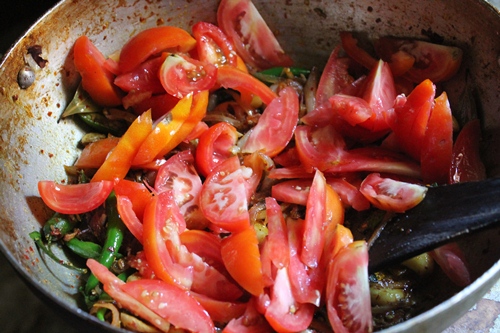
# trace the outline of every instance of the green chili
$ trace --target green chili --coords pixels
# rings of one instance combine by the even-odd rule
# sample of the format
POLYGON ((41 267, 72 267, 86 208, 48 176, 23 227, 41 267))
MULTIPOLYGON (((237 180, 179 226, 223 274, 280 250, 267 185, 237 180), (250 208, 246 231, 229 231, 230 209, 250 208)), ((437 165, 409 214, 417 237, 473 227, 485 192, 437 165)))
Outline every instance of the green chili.
POLYGON ((107 118, 104 114, 100 113, 82 113, 75 115, 78 117, 87 125, 97 132, 105 134, 111 134, 119 137, 123 135, 127 129, 129 124, 123 121, 119 120, 111 120, 107 118))
POLYGON ((306 76, 310 74, 310 70, 308 69, 299 68, 295 67, 275 67, 268 69, 258 72, 263 75, 275 76, 277 77, 285 75, 288 72, 292 74, 294 75, 292 76, 299 76, 303 75, 306 76))
POLYGON ((60 239, 73 230, 75 225, 75 221, 71 220, 70 216, 58 213, 55 213, 45 224, 42 229, 44 236, 47 241, 55 241, 60 239))
MULTIPOLYGON (((126 228, 117 211, 116 198, 114 191, 113 191, 106 200, 105 205, 107 217, 107 233, 105 242, 103 246, 103 250, 98 261, 107 268, 110 268, 121 246, 126 228)), ((85 294, 89 295, 93 289, 97 286, 99 282, 95 276, 91 274, 88 279, 85 288, 85 294)))
POLYGON ((30 237, 34 240, 37 247, 45 253, 52 259, 56 262, 63 266, 77 271, 84 274, 87 273, 87 269, 74 266, 72 263, 65 261, 59 258, 54 254, 50 248, 50 243, 47 245, 43 243, 41 234, 39 232, 35 231, 29 234, 30 237))
POLYGON ((93 242, 80 240, 75 237, 65 243, 66 246, 73 252, 79 256, 86 259, 92 258, 93 259, 98 259, 102 252, 102 248, 100 245, 93 242))

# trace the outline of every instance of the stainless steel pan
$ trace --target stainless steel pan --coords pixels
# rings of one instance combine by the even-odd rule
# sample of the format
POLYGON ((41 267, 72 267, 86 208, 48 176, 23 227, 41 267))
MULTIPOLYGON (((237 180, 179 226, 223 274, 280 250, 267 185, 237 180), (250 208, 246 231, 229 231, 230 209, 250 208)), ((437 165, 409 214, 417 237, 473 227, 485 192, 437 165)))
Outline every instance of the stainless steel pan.
MULTIPOLYGON (((18 272, 44 300, 60 307, 62 315, 68 315, 87 332, 92 329, 117 331, 99 322, 79 308, 78 277, 75 273, 41 257, 28 235, 31 231, 37 230, 50 213, 38 198, 37 183, 41 179, 65 180, 63 165, 71 164, 77 156, 77 143, 82 133, 71 120, 59 121, 59 116, 72 96, 79 79, 72 62, 71 49, 76 37, 87 34, 104 54, 112 54, 132 35, 143 29, 160 24, 176 25, 189 29, 190 25, 199 20, 214 21, 218 0, 181 1, 72 0, 61 2, 37 22, 13 47, 3 59, 0 70, 0 248, 18 272), (34 45, 41 45, 42 55, 48 62, 44 69, 37 68, 35 82, 28 89, 21 89, 17 82, 18 71, 30 60, 26 49, 34 45)), ((438 34, 446 43, 461 46, 465 52, 465 61, 457 79, 448 83, 446 88, 455 111, 467 116, 471 109, 463 106, 467 90, 471 91, 478 101, 478 113, 482 120, 484 135, 484 156, 489 176, 498 176, 500 172, 500 13, 485 1, 461 0, 396 0, 350 1, 304 0, 270 1, 254 0, 255 4, 279 39, 283 47, 301 67, 324 63, 331 50, 338 42, 338 32, 342 30, 364 31, 368 36, 391 35, 424 38, 430 33, 438 34)), ((470 308, 500 277, 500 230, 494 230, 469 238, 464 244, 472 266, 474 283, 457 294, 449 294, 447 300, 409 321, 387 330, 387 332, 438 332, 452 323, 470 308)), ((430 288, 443 289, 437 280, 430 288)))

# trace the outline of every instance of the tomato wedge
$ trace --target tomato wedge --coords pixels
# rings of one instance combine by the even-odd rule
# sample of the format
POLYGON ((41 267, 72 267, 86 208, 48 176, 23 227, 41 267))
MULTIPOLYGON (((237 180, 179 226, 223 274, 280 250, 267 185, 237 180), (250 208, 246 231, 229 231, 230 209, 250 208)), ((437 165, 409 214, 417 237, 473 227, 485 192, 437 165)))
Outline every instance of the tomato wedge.
POLYGON ((114 183, 111 181, 104 180, 99 182, 91 183, 68 185, 62 185, 52 181, 38 181, 38 188, 41 198, 48 207, 56 212, 64 214, 79 214, 91 211, 103 204, 113 189, 114 183))
POLYGON ((370 173, 363 181, 360 187, 361 193, 376 207, 383 210, 402 213, 418 205, 424 198, 427 191, 427 187, 420 185, 396 180, 389 178, 383 178, 377 173, 370 173))
POLYGON ((191 332, 215 332, 215 327, 213 322, 209 315, 196 299, 183 289, 160 280, 140 279, 128 282, 120 287, 122 290, 133 297, 168 321, 177 328, 185 329, 191 332))
POLYGON ((450 279, 454 283, 458 286, 465 287, 471 283, 471 274, 464 254, 457 244, 453 242, 439 247, 430 252, 432 257, 450 279))
POLYGON ((340 250, 333 260, 328 270, 328 279, 326 287, 326 303, 328 316, 331 326, 335 332, 350 332, 363 333, 372 331, 372 319, 368 273, 368 248, 366 242, 362 241, 357 241, 348 245, 340 250))
POLYGON ((206 176, 219 164, 233 155, 233 149, 236 144, 238 138, 238 134, 236 128, 225 122, 220 122, 213 125, 200 136, 196 151, 196 166, 202 175, 206 176))
POLYGON ((180 28, 172 26, 161 26, 150 28, 140 32, 129 40, 121 49, 119 61, 119 67, 122 73, 126 73, 134 69, 151 56, 165 51, 180 52, 187 52, 194 48, 196 44, 196 40, 186 31, 180 28))
POLYGON ((279 92, 279 97, 274 99, 265 109, 256 126, 249 131, 243 145, 242 150, 243 153, 251 153, 260 151, 270 157, 278 155, 287 145, 291 139, 298 121, 299 107, 299 102, 298 95, 292 87, 286 87, 279 92), (275 136, 278 131, 280 136, 275 136))
POLYGON ((167 57, 161 66, 159 75, 161 83, 167 93, 178 98, 182 98, 191 93, 198 93, 205 90, 209 90, 213 88, 216 82, 217 72, 217 67, 211 63, 200 61, 183 55, 173 54, 167 57))
POLYGON ((116 85, 126 92, 135 91, 143 91, 150 92, 153 94, 158 94, 166 92, 162 85, 158 74, 163 63, 167 55, 162 55, 146 61, 142 63, 133 70, 129 72, 118 75, 114 80, 114 84, 116 85))
POLYGON ((226 160, 215 168, 207 177, 202 187, 200 199, 201 209, 204 215, 216 226, 229 231, 241 231, 249 228, 249 218, 246 180, 251 177, 251 169, 246 167, 242 167, 237 156, 235 156, 226 160))
POLYGON ((217 15, 217 19, 218 25, 227 36, 239 55, 243 58, 244 62, 256 70, 260 70, 278 66, 289 67, 292 65, 292 59, 284 52, 276 38, 253 3, 249 0, 222 0, 219 5, 217 15))
POLYGON ((90 40, 86 35, 78 38, 75 42, 73 51, 75 67, 82 77, 82 87, 97 104, 104 106, 115 106, 120 105, 123 94, 113 83, 114 75, 105 68, 105 57, 90 40))
POLYGON ((222 30, 217 26, 211 23, 205 22, 199 22, 192 26, 192 33, 197 42, 197 53, 200 60, 206 62, 213 64, 218 67, 225 65, 230 65, 234 67, 238 66, 237 57, 238 57, 229 40, 222 30))
POLYGON ((224 264, 227 270, 237 283, 251 294, 257 296, 263 293, 264 289, 264 281, 262 271, 262 266, 257 236, 254 228, 250 226, 241 231, 233 233, 221 241, 221 253, 224 264))

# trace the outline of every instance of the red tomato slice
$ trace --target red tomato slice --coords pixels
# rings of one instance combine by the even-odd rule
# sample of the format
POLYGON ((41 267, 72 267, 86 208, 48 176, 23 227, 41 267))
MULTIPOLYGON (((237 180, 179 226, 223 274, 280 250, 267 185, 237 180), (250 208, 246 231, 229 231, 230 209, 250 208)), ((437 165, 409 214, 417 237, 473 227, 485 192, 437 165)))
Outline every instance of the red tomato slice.
POLYGON ((232 302, 222 301, 216 300, 201 294, 190 292, 190 295, 198 301, 204 309, 210 316, 213 322, 220 324, 220 323, 225 324, 234 319, 239 317, 243 315, 247 306, 247 303, 232 302))
POLYGON ((217 19, 218 25, 221 29, 226 34, 236 50, 246 63, 256 70, 260 70, 279 66, 290 67, 293 63, 290 57, 286 55, 276 38, 254 5, 250 0, 223 0, 219 5, 217 15, 217 19))
POLYGON ((159 26, 142 31, 130 39, 122 48, 120 53, 119 66, 123 74, 131 71, 151 56, 158 54, 164 51, 181 52, 187 52, 194 48, 196 44, 196 40, 186 31, 177 27, 171 26, 159 26))
POLYGON ((141 221, 142 219, 145 208, 148 204, 151 199, 152 194, 148 188, 142 183, 137 182, 124 179, 119 179, 121 180, 115 181, 114 189, 117 196, 124 196, 130 199, 134 212, 141 221))
POLYGON ((166 92, 161 83, 158 75, 161 67, 167 55, 163 55, 146 61, 142 63, 136 68, 129 72, 118 75, 114 80, 114 84, 116 85, 126 92, 135 91, 145 91, 150 92, 153 94, 158 94, 166 92))
POLYGON ((157 193, 168 191, 173 191, 176 203, 180 209, 181 213, 184 217, 186 224, 189 229, 202 229, 207 226, 208 220, 202 216, 199 205, 199 200, 202 186, 202 182, 194 166, 194 158, 190 150, 186 150, 178 153, 169 158, 159 169, 155 181, 154 187, 157 193))
POLYGON ((421 152, 430 115, 434 103, 435 91, 435 85, 429 80, 425 80, 416 87, 405 100, 396 101, 394 108, 395 115, 391 118, 392 120, 391 127, 394 133, 397 142, 402 150, 418 162, 421 157, 421 152))
POLYGON ((460 67, 463 55, 463 51, 459 47, 448 46, 422 41, 389 37, 385 37, 378 39, 375 43, 375 50, 384 61, 390 61, 394 58, 393 55, 402 52, 414 58, 414 65, 405 73, 405 77, 418 84, 426 79, 428 79, 436 83, 450 79, 456 73, 460 67))
POLYGON ((91 143, 85 146, 80 155, 74 166, 84 169, 91 168, 99 168, 104 162, 110 151, 115 148, 119 141, 119 138, 115 137, 109 137, 91 143))
POLYGON ((200 197, 201 209, 204 215, 216 226, 229 231, 239 231, 247 229, 250 226, 248 210, 247 187, 246 182, 251 176, 251 169, 246 167, 242 167, 237 156, 235 156, 226 160, 215 168, 212 173, 208 175, 202 187, 200 197))
POLYGON ((371 71, 377 64, 377 60, 374 58, 363 49, 358 46, 358 40, 353 36, 351 32, 343 31, 339 33, 341 40, 342 47, 347 54, 358 63, 371 71))
POLYGON ((225 65, 230 65, 237 68, 237 56, 230 41, 221 29, 215 25, 207 22, 199 22, 192 26, 192 33, 197 42, 197 53, 200 60, 206 62, 213 64, 218 67, 225 65))
POLYGON ((127 228, 136 239, 142 244, 143 242, 143 226, 141 221, 138 217, 133 209, 133 203, 129 198, 125 196, 121 196, 117 195, 117 209, 121 219, 127 228))
POLYGON ((354 239, 351 230, 339 223, 340 224, 331 224, 326 228, 325 234, 326 240, 322 259, 323 267, 327 267, 340 250, 348 245, 354 241, 354 239))
POLYGON ((252 295, 257 296, 264 292, 264 280, 262 270, 262 265, 260 257, 259 245, 256 233, 254 228, 250 226, 243 230, 232 234, 221 241, 221 252, 223 261, 227 270, 238 284, 252 295))
POLYGON ((186 267, 174 261, 173 254, 169 250, 166 245, 167 240, 171 237, 175 237, 175 232, 177 234, 185 229, 185 223, 181 214, 174 200, 173 192, 169 191, 165 191, 153 197, 150 203, 145 209, 143 225, 144 229, 143 240, 144 252, 148 261, 156 276, 161 279, 169 283, 174 284, 184 289, 190 289, 193 283, 193 267, 186 267))
POLYGON ((75 67, 82 77, 81 83, 83 88, 97 104, 104 106, 117 106, 121 104, 121 100, 123 93, 113 84, 114 76, 111 72, 106 69, 105 64, 106 59, 102 54, 90 40, 87 36, 80 36, 75 42, 73 51, 75 67))
POLYGON ((362 241, 356 241, 341 249, 332 261, 328 271, 328 278, 326 288, 326 303, 328 316, 331 326, 335 332, 344 332, 363 333, 372 331, 372 319, 370 295, 368 275, 368 248, 366 242, 362 241))
POLYGON ((285 267, 278 269, 271 293, 271 301, 265 312, 265 316, 271 326, 278 332, 299 332, 307 329, 312 321, 315 309, 315 305, 307 303, 305 304, 300 304, 296 302, 293 296, 288 274, 288 269, 285 267))
POLYGON ((230 321, 222 331, 224 333, 270 333, 274 332, 269 324, 264 317, 264 316, 259 313, 257 309, 257 302, 256 298, 251 298, 247 304, 245 311, 243 315, 237 318, 230 321))
POLYGON ((135 113, 139 115, 151 109, 152 119, 157 120, 169 112, 179 101, 179 99, 169 94, 161 94, 152 96, 131 105, 135 113))
POLYGON ((269 197, 265 198, 266 210, 266 215, 268 231, 268 235, 266 241, 270 255, 270 259, 276 268, 280 269, 280 268, 289 266, 290 260, 290 256, 288 243, 287 226, 280 207, 275 198, 269 197))
POLYGON ((456 243, 449 243, 438 248, 430 252, 431 256, 450 279, 454 283, 458 286, 465 287, 471 283, 471 277, 468 265, 463 252, 456 243))
POLYGON ((431 111, 430 117, 428 122, 421 153, 421 162, 422 178, 425 184, 430 184, 434 183, 443 184, 448 184, 449 171, 452 158, 453 140, 453 124, 452 113, 446 93, 444 91, 435 101, 434 105, 431 111))
POLYGON ((56 212, 64 214, 80 214, 91 211, 103 204, 113 189, 114 183, 111 181, 104 180, 99 182, 91 183, 68 185, 62 185, 52 181, 38 181, 38 188, 41 198, 48 207, 56 212))
POLYGON ((260 98, 264 104, 269 105, 277 96, 267 85, 250 74, 242 71, 237 68, 230 66, 222 66, 218 68, 217 77, 217 82, 223 87, 227 89, 233 89, 238 91, 244 95, 248 95, 248 94, 256 96, 260 98))
POLYGON ((201 174, 206 177, 207 175, 211 173, 214 168, 225 160, 234 155, 232 149, 236 144, 238 137, 237 129, 225 122, 219 122, 212 126, 201 135, 196 150, 196 165, 201 174))
POLYGON ((138 279, 127 283, 121 286, 122 290, 133 297, 159 315, 167 320, 177 328, 185 329, 191 332, 215 332, 215 327, 213 322, 209 315, 196 299, 183 289, 160 280, 138 279))
POLYGON ((383 210, 402 213, 418 205, 423 199, 427 191, 427 187, 419 185, 387 178, 383 178, 377 173, 370 173, 363 181, 360 187, 361 193, 376 207, 383 210))
POLYGON ((317 268, 320 258, 324 246, 325 238, 324 230, 326 226, 327 219, 326 210, 326 200, 327 186, 326 181, 322 172, 317 170, 313 179, 309 193, 306 206, 306 213, 304 230, 302 240, 302 248, 300 254, 300 258, 304 264, 311 268, 317 268))
POLYGON ((349 125, 354 126, 358 125, 363 126, 374 116, 371 108, 367 101, 359 97, 347 95, 339 93, 340 94, 336 94, 329 98, 329 101, 332 107, 332 112, 340 117, 346 121, 349 125))
POLYGON ((167 93, 178 98, 182 98, 191 93, 198 93, 204 90, 209 90, 215 85, 217 77, 217 67, 214 65, 208 62, 199 61, 189 57, 177 54, 172 54, 166 58, 161 67, 159 76, 162 85, 167 93))
POLYGON ((208 264, 223 273, 225 272, 225 267, 222 260, 221 251, 221 239, 213 233, 202 230, 186 230, 180 234, 180 241, 186 247, 188 251, 197 255, 203 259, 208 264))
POLYGON ((170 328, 170 322, 166 320, 125 292, 120 288, 126 283, 119 279, 106 268, 95 260, 89 258, 87 265, 93 273, 104 286, 104 291, 116 301, 124 308, 144 319, 162 331, 168 332, 170 328))
POLYGON ((449 182, 451 183, 482 180, 486 178, 486 174, 485 167, 481 159, 480 152, 481 131, 479 119, 475 119, 466 124, 459 133, 454 144, 452 154, 452 161, 449 176, 449 182))
POLYGON ((299 105, 298 95, 292 87, 286 87, 279 92, 279 97, 273 100, 265 109, 256 126, 249 131, 243 145, 242 150, 243 153, 251 153, 259 151, 271 157, 273 157, 280 153, 287 145, 291 139, 298 121, 299 105), (278 136, 275 134, 279 132, 278 136))

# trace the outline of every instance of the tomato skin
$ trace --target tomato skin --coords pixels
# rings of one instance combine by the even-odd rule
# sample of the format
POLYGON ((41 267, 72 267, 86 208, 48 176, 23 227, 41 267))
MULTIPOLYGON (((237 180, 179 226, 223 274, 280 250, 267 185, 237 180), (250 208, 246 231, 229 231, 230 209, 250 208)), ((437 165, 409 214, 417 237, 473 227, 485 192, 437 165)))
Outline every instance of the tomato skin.
POLYGON ((132 201, 126 196, 121 196, 117 195, 117 209, 123 222, 127 228, 136 239, 142 244, 143 242, 143 226, 141 221, 134 210, 132 201))
POLYGON ((289 67, 293 64, 291 58, 284 52, 276 38, 254 5, 250 0, 223 0, 219 5, 217 15, 217 19, 218 25, 227 36, 238 53, 243 59, 245 63, 258 70, 281 66, 284 67, 289 67))
POLYGON ((260 98, 264 104, 269 105, 277 96, 268 86, 250 74, 242 71, 237 68, 230 66, 222 66, 218 68, 217 77, 217 82, 224 88, 236 90, 243 94, 251 94, 260 98))
POLYGON ((97 104, 104 106, 116 106, 120 105, 123 94, 113 83, 114 75, 104 67, 106 59, 88 37, 84 35, 78 38, 75 42, 73 50, 75 67, 82 77, 81 83, 83 88, 97 104))
POLYGON ((288 242, 287 227, 280 207, 275 198, 271 197, 267 197, 265 200, 266 208, 266 215, 268 230, 268 235, 266 241, 270 255, 270 259, 276 268, 280 269, 280 268, 289 266, 290 262, 290 256, 288 242))
POLYGON ((117 196, 124 196, 130 199, 134 211, 139 219, 142 220, 143 215, 145 208, 149 202, 152 195, 148 188, 142 183, 137 182, 124 179, 119 180, 115 181, 114 189, 117 196))
POLYGON ((402 213, 418 205, 424 198, 427 191, 427 187, 421 185, 413 184, 388 178, 383 178, 377 173, 370 173, 363 181, 360 187, 361 193, 376 207, 380 209, 395 212, 402 213))
POLYGON ((199 22, 192 26, 192 33, 197 42, 197 52, 200 60, 211 63, 218 67, 225 65, 230 65, 237 68, 237 55, 233 48, 233 47, 229 40, 222 30, 216 25, 206 22, 199 22))
POLYGON ((233 233, 221 241, 221 253, 224 264, 227 270, 237 283, 252 295, 257 296, 264 292, 264 281, 262 271, 262 266, 257 236, 254 228, 250 226, 241 231, 233 233))
POLYGON ((208 313, 204 309, 189 293, 176 286, 172 285, 160 280, 140 279, 128 282, 120 287, 122 290, 170 322, 176 327, 188 330, 192 332, 215 332, 214 324, 208 313), (164 306, 167 304, 171 306, 164 306), (175 304, 175 306, 170 305, 175 304))
POLYGON ((231 320, 222 331, 224 333, 270 333, 274 332, 269 323, 265 320, 264 316, 259 313, 257 308, 258 306, 256 303, 258 302, 256 298, 252 297, 247 303, 245 311, 243 315, 237 318, 231 320))
POLYGON ((368 248, 366 242, 362 241, 357 241, 348 245, 340 250, 333 260, 328 270, 328 278, 326 288, 326 303, 328 316, 331 326, 335 332, 350 332, 363 333, 372 331, 372 321, 371 306, 368 275, 368 248))
POLYGON ((208 313, 212 321, 216 323, 221 323, 225 324, 232 320, 241 316, 245 311, 247 305, 245 303, 222 301, 216 300, 201 294, 190 292, 190 295, 195 298, 208 313))
POLYGON ((114 80, 114 84, 121 88, 124 91, 129 92, 133 90, 136 91, 145 91, 150 92, 153 94, 157 94, 164 93, 165 91, 160 81, 158 74, 162 64, 167 55, 163 55, 146 61, 142 63, 132 71, 118 75, 114 80))
POLYGON ((238 136, 237 130, 231 124, 224 122, 220 122, 213 125, 200 136, 196 151, 196 164, 198 169, 202 175, 206 176, 219 164, 233 155, 231 148, 233 148, 237 142, 238 136))
POLYGON ((452 113, 446 93, 444 91, 440 96, 436 98, 428 122, 421 153, 421 162, 422 178, 425 184, 430 184, 434 183, 443 184, 447 184, 450 166, 452 158, 453 140, 453 126, 452 113))
POLYGON ((196 41, 189 33, 182 29, 172 26, 159 26, 142 31, 130 39, 121 49, 119 61, 119 67, 122 73, 126 73, 134 69, 151 56, 166 50, 181 52, 187 52, 195 47, 196 41))
POLYGON ((204 90, 209 90, 213 88, 216 82, 217 74, 217 67, 214 65, 208 62, 199 61, 186 56, 176 54, 172 54, 167 57, 161 66, 159 75, 160 81, 166 92, 178 98, 182 98, 191 93, 198 93, 204 90))
POLYGON ((467 122, 459 133, 454 144, 452 154, 452 161, 449 173, 449 182, 452 183, 461 182, 482 180, 486 178, 486 171, 480 155, 480 148, 481 134, 480 121, 477 119, 467 122))
POLYGON ((201 208, 204 215, 216 226, 229 231, 241 231, 246 229, 250 226, 248 210, 247 187, 246 183, 247 177, 244 173, 251 169, 241 166, 238 157, 234 156, 226 160, 215 168, 207 177, 202 187, 200 198, 201 208))
POLYGON ((450 279, 454 283, 458 286, 465 287, 471 283, 471 276, 465 256, 463 252, 459 247, 457 243, 453 242, 439 247, 430 252, 432 257, 450 279))
POLYGON ((432 107, 434 103, 435 89, 435 85, 429 80, 425 80, 416 87, 405 100, 400 103, 396 102, 394 109, 395 114, 392 118, 391 128, 401 149, 416 161, 420 161, 421 156, 422 144, 424 142, 425 134, 432 107))
POLYGON ((62 185, 52 181, 38 181, 38 190, 43 201, 50 209, 63 214, 79 214, 91 211, 103 204, 113 189, 114 185, 112 181, 103 180, 95 183, 91 183, 68 185, 62 185))
POLYGON ((395 54, 402 53, 404 58, 413 58, 415 63, 404 73, 404 77, 418 84, 427 79, 436 83, 448 80, 459 70, 462 60, 463 52, 460 48, 456 47, 441 45, 424 41, 404 39, 400 39, 391 37, 381 37, 375 43, 375 49, 382 59, 386 61, 391 61, 395 54))
POLYGON ((292 87, 286 87, 279 92, 279 97, 274 99, 265 109, 256 126, 251 129, 242 148, 242 153, 252 153, 258 151, 262 152, 270 157, 278 155, 287 145, 291 139, 298 121, 299 107, 299 102, 298 95, 292 87), (280 135, 276 136, 278 130, 280 135))
POLYGON ((157 120, 163 116, 173 108, 179 101, 179 99, 169 94, 165 93, 166 94, 162 94, 151 96, 132 105, 131 106, 135 113, 139 115, 151 109, 152 119, 157 120))

